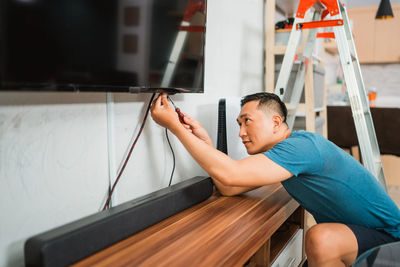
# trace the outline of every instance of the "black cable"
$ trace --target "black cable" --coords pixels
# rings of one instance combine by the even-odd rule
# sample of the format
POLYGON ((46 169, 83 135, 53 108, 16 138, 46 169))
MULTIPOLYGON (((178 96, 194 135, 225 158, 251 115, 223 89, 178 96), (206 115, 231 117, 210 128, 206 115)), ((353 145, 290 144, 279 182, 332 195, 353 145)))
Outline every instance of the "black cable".
POLYGON ((174 174, 175 168, 175 155, 171 144, 169 138, 168 134, 168 130, 169 129, 165 128, 165 132, 167 141, 171 150, 172 155, 173 159, 173 165, 172 172, 170 178, 168 187, 169 186, 171 186, 172 180, 174 174))
POLYGON ((137 135, 131 147, 122 167, 113 185, 109 191, 108 197, 106 202, 103 208, 103 210, 110 208, 109 204, 110 206, 111 197, 120 178, 128 162, 134 148, 142 132, 146 122, 150 109, 152 103, 155 96, 154 92, 150 100, 142 122, 141 126, 137 135))

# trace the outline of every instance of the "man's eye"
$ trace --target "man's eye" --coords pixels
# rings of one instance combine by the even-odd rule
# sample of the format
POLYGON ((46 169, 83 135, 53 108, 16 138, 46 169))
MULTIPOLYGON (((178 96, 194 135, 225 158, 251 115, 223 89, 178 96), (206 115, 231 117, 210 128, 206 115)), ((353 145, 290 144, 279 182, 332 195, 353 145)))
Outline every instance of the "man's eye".
POLYGON ((246 124, 250 121, 248 118, 245 118, 244 121, 246 124))

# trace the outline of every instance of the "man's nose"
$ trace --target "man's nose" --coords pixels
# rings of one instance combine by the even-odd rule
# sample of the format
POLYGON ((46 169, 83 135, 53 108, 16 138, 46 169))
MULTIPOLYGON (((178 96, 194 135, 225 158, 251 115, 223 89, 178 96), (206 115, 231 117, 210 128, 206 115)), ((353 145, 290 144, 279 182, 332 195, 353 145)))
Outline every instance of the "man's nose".
POLYGON ((240 126, 239 135, 240 138, 244 138, 242 137, 246 136, 246 132, 244 128, 245 127, 240 126))

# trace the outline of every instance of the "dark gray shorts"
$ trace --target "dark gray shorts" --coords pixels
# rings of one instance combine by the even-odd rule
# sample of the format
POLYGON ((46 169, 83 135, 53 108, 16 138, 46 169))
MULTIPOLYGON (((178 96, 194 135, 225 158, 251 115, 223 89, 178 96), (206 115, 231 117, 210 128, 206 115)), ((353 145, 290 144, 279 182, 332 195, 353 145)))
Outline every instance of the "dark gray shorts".
POLYGON ((352 230, 356 237, 358 244, 358 253, 357 257, 361 255, 364 252, 370 249, 378 246, 381 245, 393 242, 400 241, 400 239, 398 239, 383 231, 381 231, 357 225, 347 224, 348 227, 352 230))

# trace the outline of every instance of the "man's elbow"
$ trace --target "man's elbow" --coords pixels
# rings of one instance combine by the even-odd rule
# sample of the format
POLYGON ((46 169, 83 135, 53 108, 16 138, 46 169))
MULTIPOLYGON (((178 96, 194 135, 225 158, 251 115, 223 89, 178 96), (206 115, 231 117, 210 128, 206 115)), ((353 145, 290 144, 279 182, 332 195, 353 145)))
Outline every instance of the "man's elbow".
POLYGON ((207 170, 211 177, 214 177, 218 182, 227 187, 236 186, 235 183, 238 179, 239 178, 237 174, 240 169, 238 169, 238 165, 236 160, 230 159, 230 160, 227 164, 215 165, 210 166, 211 168, 207 170))
POLYGON ((231 190, 227 189, 222 189, 218 188, 219 193, 223 196, 229 197, 237 195, 236 193, 231 190))
POLYGON ((230 187, 234 186, 233 179, 232 180, 231 176, 224 174, 226 175, 220 175, 218 176, 218 180, 223 186, 230 187))
POLYGON ((216 187, 219 192, 222 196, 232 196, 236 195, 236 193, 234 189, 234 187, 228 185, 227 181, 225 179, 221 179, 221 177, 216 178, 215 176, 211 178, 215 181, 214 182, 216 187))

